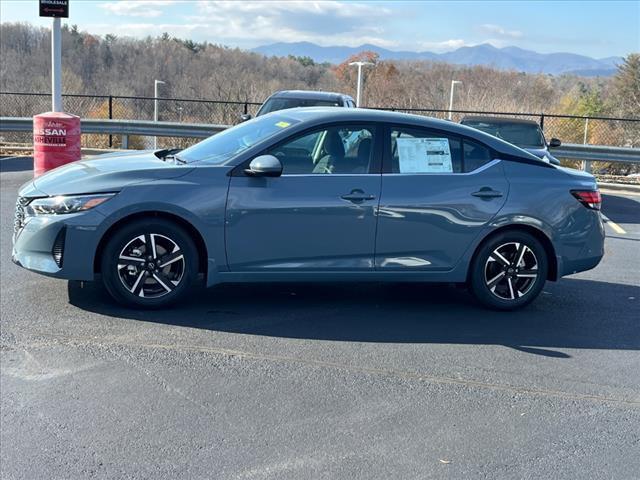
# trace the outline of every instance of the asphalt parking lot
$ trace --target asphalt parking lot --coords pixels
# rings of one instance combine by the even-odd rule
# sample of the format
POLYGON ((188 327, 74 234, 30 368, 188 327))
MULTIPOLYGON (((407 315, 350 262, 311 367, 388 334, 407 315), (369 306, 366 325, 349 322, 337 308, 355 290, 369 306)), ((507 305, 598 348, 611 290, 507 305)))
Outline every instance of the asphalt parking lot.
POLYGON ((607 226, 606 257, 596 269, 548 284, 540 298, 527 309, 513 313, 497 313, 479 308, 466 291, 448 286, 303 284, 224 286, 195 292, 187 305, 157 312, 132 311, 114 305, 99 286, 49 279, 20 269, 10 262, 13 209, 18 186, 31 177, 22 160, 0 159, 0 311, 0 477, 7 478, 233 478, 237 479, 374 478, 422 479, 427 478, 640 478, 640 195, 623 192, 605 194, 603 211, 621 230, 607 226))

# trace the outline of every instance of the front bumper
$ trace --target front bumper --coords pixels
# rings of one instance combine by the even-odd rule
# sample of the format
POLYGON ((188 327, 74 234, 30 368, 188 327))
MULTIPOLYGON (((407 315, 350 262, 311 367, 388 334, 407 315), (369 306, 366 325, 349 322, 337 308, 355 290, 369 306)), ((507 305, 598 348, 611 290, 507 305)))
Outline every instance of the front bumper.
POLYGON ((13 262, 26 269, 49 276, 72 280, 81 280, 90 281, 94 279, 94 258, 100 236, 98 230, 100 223, 105 217, 93 209, 82 213, 59 215, 46 215, 27 218, 24 225, 14 233, 12 253, 13 262))

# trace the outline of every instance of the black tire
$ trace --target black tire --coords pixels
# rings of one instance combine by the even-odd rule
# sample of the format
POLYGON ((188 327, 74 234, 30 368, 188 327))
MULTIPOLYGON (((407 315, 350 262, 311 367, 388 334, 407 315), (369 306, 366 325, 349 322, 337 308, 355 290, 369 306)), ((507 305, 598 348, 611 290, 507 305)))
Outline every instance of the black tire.
POLYGON ((514 230, 502 232, 489 238, 481 245, 472 261, 470 276, 470 283, 471 291, 479 302, 492 309, 505 311, 521 308, 533 301, 541 292, 547 278, 549 261, 545 250, 540 241, 530 234, 526 232, 514 230))
POLYGON ((102 252, 101 265, 103 284, 112 297, 121 304, 136 308, 161 308, 180 301, 189 293, 198 273, 198 253, 193 241, 184 229, 172 222, 162 219, 154 218, 147 220, 136 220, 123 226, 110 236, 102 252))

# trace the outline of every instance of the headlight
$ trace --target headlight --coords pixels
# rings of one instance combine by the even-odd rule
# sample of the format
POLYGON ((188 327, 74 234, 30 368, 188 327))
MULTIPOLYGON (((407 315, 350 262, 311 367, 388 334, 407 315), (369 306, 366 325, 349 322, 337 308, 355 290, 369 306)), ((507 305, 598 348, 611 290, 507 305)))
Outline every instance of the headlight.
POLYGON ((80 195, 66 196, 60 196, 35 199, 29 203, 25 209, 26 216, 66 214, 74 213, 91 209, 103 203, 114 196, 114 192, 107 194, 80 195))

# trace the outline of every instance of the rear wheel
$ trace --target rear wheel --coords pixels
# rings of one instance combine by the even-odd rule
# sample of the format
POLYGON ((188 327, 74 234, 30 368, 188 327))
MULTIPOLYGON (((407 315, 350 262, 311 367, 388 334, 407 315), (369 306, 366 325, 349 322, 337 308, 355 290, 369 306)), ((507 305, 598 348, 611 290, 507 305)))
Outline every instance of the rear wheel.
POLYGON ((525 232, 515 231, 506 231, 491 238, 482 245, 473 260, 470 281, 472 291, 476 298, 484 305, 491 308, 501 310, 510 310, 520 308, 528 304, 538 296, 544 286, 548 271, 548 260, 544 247, 535 237, 525 232))
POLYGON ((192 240, 184 230, 171 222, 161 219, 154 219, 150 221, 137 221, 120 228, 108 241, 102 255, 102 276, 105 287, 116 300, 129 306, 144 308, 158 308, 177 302, 187 294, 197 275, 197 251, 192 240))

